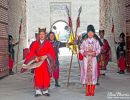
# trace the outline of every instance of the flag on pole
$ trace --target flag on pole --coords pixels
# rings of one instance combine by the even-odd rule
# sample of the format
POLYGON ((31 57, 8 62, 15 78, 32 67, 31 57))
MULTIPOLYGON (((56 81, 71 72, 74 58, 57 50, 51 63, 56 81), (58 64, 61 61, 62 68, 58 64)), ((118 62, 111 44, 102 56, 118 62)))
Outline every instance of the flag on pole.
POLYGON ((112 19, 112 27, 111 32, 114 33, 115 29, 114 31, 114 26, 113 17, 112 19))
POLYGON ((72 21, 70 15, 68 18, 68 23, 70 28, 72 28, 72 21))
POLYGON ((78 16, 77 21, 77 28, 80 27, 80 18, 78 16))
POLYGON ((82 9, 82 7, 80 7, 78 13, 79 11, 76 23, 76 26, 77 28, 80 27, 80 16, 82 9))
POLYGON ((67 6, 66 5, 66 10, 68 17, 68 24, 71 29, 72 27, 72 22, 70 14, 70 12, 67 6))
POLYGON ((75 35, 74 37, 72 33, 71 32, 69 38, 68 43, 69 43, 73 44, 69 46, 69 48, 75 55, 77 48, 75 44, 74 46, 75 40, 75 35))
POLYGON ((60 41, 59 40, 59 33, 57 34, 55 34, 56 38, 56 40, 60 41))

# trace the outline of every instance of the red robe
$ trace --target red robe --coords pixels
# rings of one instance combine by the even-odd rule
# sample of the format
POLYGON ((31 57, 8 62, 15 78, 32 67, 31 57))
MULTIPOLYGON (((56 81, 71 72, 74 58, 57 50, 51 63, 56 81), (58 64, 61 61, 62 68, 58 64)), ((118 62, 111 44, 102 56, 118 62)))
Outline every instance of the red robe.
MULTIPOLYGON (((47 40, 45 40, 41 45, 40 41, 34 41, 31 45, 30 51, 27 55, 25 59, 24 65, 25 64, 29 63, 29 62, 37 57, 40 57, 45 55, 49 55, 49 58, 50 56, 55 63, 56 57, 56 55, 53 47, 51 43, 47 40)), ((35 89, 48 89, 48 88, 50 85, 50 78, 51 76, 49 72, 49 68, 48 61, 46 60, 37 68, 35 68, 34 73, 34 85, 35 89)))
POLYGON ((103 45, 101 51, 100 58, 99 59, 99 63, 100 69, 101 69, 105 70, 109 60, 110 60, 110 47, 108 42, 105 38, 103 41, 103 45))
POLYGON ((9 69, 11 69, 12 70, 14 65, 14 61, 12 57, 11 56, 10 54, 9 57, 9 69))
POLYGON ((122 56, 119 58, 119 62, 118 65, 120 70, 124 71, 126 68, 125 60, 124 56, 122 56))

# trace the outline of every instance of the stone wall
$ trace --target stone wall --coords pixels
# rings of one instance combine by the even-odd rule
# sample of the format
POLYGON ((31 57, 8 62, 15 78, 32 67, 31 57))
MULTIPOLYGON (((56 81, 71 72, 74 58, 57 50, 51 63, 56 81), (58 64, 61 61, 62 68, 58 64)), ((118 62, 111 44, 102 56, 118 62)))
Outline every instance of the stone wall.
POLYGON ((105 38, 108 39, 109 45, 110 43, 111 51, 111 57, 112 61, 116 62, 116 54, 115 49, 116 51, 116 46, 114 42, 114 38, 115 36, 115 41, 119 41, 119 34, 122 32, 126 33, 126 20, 125 15, 126 17, 125 12, 125 0, 100 0, 100 29, 104 29, 105 31, 105 38), (112 26, 114 23, 114 33, 111 32, 112 26), (112 21, 113 19, 113 23, 112 21))
MULTIPOLYGON (((27 28, 28 38, 28 42, 31 43, 31 39, 34 39, 34 33, 37 32, 38 27, 46 27, 48 32, 49 30, 50 32, 50 28, 54 21, 59 20, 63 20, 68 22, 68 18, 66 12, 64 8, 63 9, 59 7, 59 12, 55 10, 55 13, 56 14, 52 14, 52 11, 50 9, 53 4, 58 7, 57 5, 59 4, 64 5, 65 3, 70 6, 69 7, 71 11, 71 13, 73 24, 73 29, 75 32, 76 21, 78 14, 78 10, 81 5, 82 7, 82 11, 80 17, 81 24, 79 30, 78 28, 78 33, 83 32, 81 31, 86 31, 87 27, 88 24, 92 24, 94 25, 96 30, 100 29, 99 28, 99 0, 27 0, 27 28), (62 16, 63 14, 65 16, 62 16), (60 14, 62 13, 62 15, 60 14), (58 15, 59 13, 59 17, 58 15), (61 10, 61 13, 60 12, 61 10)), ((54 9, 52 9, 53 10, 54 12, 54 9)))
MULTIPOLYGON (((23 47, 24 49, 27 45, 26 34, 26 1, 24 0, 8 0, 8 15, 9 23, 8 21, 9 25, 8 34, 11 34, 14 38, 14 42, 18 41, 19 39, 19 32, 20 22, 22 18, 22 28, 20 38, 20 42, 19 57, 18 59, 19 61, 22 60, 23 56, 23 47)), ((15 49, 15 59, 16 57, 15 61, 17 61, 16 58, 17 60, 17 56, 16 56, 18 52, 18 46, 16 46, 15 49)))

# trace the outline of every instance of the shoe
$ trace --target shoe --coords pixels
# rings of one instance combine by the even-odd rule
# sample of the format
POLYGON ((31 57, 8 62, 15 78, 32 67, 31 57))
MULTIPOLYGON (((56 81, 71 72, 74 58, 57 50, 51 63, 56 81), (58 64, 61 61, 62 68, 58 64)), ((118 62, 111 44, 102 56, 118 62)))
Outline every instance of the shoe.
POLYGON ((101 74, 101 75, 105 76, 105 73, 101 74))
POLYGON ((35 94, 35 98, 36 97, 42 96, 39 94, 35 94))
POLYGON ((55 85, 56 87, 60 87, 59 83, 57 79, 55 79, 55 85))
POLYGON ((51 95, 48 93, 46 93, 42 95, 47 96, 49 97, 51 95))
POLYGON ((56 87, 62 87, 58 84, 55 84, 56 87))
POLYGON ((14 72, 11 70, 9 70, 9 75, 14 75, 14 72))
POLYGON ((122 70, 118 73, 120 74, 124 74, 126 73, 122 70))
POLYGON ((47 90, 42 90, 42 94, 45 96, 50 96, 49 91, 47 90))
POLYGON ((116 72, 119 73, 120 73, 120 71, 116 72))
POLYGON ((42 93, 40 89, 36 89, 38 90, 35 90, 35 97, 43 96, 42 95, 42 93))
POLYGON ((123 71, 120 70, 116 73, 120 73, 119 74, 123 71))
POLYGON ((96 83, 96 85, 100 85, 100 83, 96 83))

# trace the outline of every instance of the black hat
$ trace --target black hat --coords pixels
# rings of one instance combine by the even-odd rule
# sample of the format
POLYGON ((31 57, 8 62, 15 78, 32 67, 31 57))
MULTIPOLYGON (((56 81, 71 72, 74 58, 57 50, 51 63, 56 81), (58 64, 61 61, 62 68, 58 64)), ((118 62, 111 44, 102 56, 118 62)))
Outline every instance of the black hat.
POLYGON ((121 38, 124 38, 125 36, 126 35, 122 32, 120 35, 121 38))
POLYGON ((12 35, 8 35, 8 39, 10 40, 14 38, 13 37, 12 35))
POLYGON ((95 33, 95 30, 93 25, 88 25, 87 28, 87 33, 91 31, 95 33))

